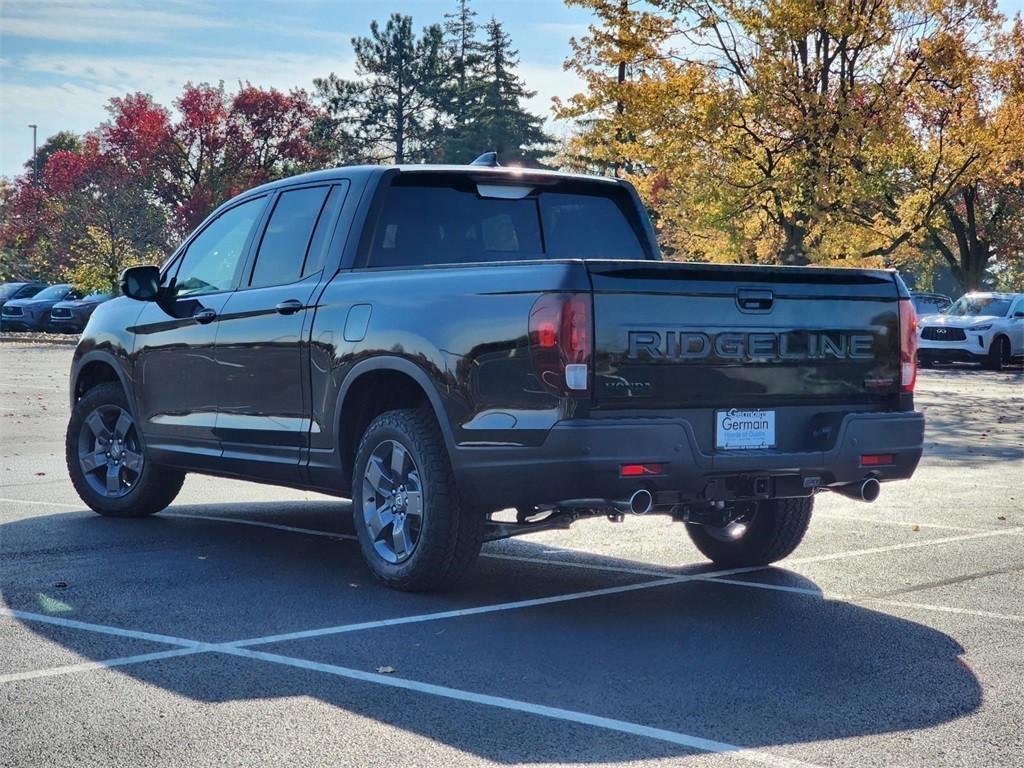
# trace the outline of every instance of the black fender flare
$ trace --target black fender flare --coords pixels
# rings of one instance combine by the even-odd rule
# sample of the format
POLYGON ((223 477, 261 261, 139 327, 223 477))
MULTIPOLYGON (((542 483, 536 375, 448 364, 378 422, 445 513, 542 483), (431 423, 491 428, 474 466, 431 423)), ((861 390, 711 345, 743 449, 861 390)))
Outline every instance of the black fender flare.
POLYGON ((125 393, 133 412, 137 416, 134 388, 131 386, 131 382, 123 367, 123 361, 111 352, 101 349, 95 349, 86 353, 79 358, 75 360, 71 374, 69 398, 72 410, 76 401, 76 395, 78 387, 78 380, 82 370, 90 364, 96 362, 104 363, 114 371, 125 393))
MULTIPOLYGON (((335 439, 339 439, 341 432, 341 419, 346 398, 351 388, 361 376, 371 372, 385 370, 404 374, 416 382, 426 396, 440 428, 449 456, 449 461, 455 462, 455 441, 440 394, 427 372, 420 366, 406 358, 383 353, 361 361, 353 366, 346 375, 340 387, 333 422, 335 439)), ((342 446, 338 443, 338 453, 340 458, 342 446)))

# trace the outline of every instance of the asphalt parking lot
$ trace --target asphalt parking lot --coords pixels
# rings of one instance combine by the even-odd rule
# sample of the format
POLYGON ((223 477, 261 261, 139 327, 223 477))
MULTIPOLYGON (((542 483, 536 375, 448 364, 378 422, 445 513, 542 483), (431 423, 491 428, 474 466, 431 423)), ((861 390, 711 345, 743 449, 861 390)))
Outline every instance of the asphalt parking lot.
POLYGON ((119 520, 96 517, 77 500, 62 463, 71 347, 6 343, 0 346, 0 426, 5 454, 0 476, 0 753, 1 766, 280 766, 662 765, 707 766, 1020 766, 1024 742, 1024 374, 963 369, 921 372, 918 401, 929 417, 926 457, 912 482, 887 486, 873 506, 823 494, 804 545, 778 567, 740 572, 714 571, 691 546, 682 525, 660 517, 580 523, 572 529, 488 545, 468 585, 444 595, 403 595, 375 585, 360 561, 343 501, 284 489, 191 476, 174 506, 153 519, 119 520))

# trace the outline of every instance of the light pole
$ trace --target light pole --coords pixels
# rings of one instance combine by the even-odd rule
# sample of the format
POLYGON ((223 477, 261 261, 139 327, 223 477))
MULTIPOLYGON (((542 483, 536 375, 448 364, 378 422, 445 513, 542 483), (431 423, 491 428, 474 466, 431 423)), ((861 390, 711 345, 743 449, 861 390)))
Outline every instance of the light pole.
POLYGON ((38 187, 38 173, 37 150, 37 124, 29 124, 28 126, 33 130, 33 154, 32 158, 33 174, 33 185, 38 187))

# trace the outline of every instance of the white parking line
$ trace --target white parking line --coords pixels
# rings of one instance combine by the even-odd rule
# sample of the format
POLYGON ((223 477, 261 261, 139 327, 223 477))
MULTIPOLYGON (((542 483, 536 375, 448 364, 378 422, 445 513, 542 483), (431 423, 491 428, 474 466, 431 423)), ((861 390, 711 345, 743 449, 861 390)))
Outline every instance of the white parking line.
POLYGON ((912 521, 906 521, 890 518, 861 515, 815 511, 812 516, 817 519, 836 520, 856 522, 867 522, 880 525, 910 529, 914 527, 966 532, 979 532, 997 530, 992 528, 970 527, 933 523, 928 523, 912 521))
POLYGON ((0 616, 7 616, 21 620, 47 624, 74 629, 79 629, 97 633, 189 648, 207 648, 210 644, 188 639, 171 636, 90 623, 50 615, 0 607, 0 616))
POLYGON ((672 731, 566 709, 473 692, 323 663, 241 648, 223 649, 224 653, 332 675, 358 681, 527 714, 580 724, 621 733, 665 742, 704 752, 727 753, 744 760, 777 768, 805 768, 812 764, 758 750, 747 748, 672 731))
MULTIPOLYGON (((47 616, 28 612, 0 609, 1 614, 23 619, 135 639, 151 639, 183 646, 172 650, 4 675, 0 676, 0 684, 82 672, 208 652, 215 652, 328 674, 368 683, 568 722, 665 742, 704 752, 726 753, 749 762, 781 768, 807 768, 811 764, 765 752, 672 731, 586 713, 410 680, 239 647, 238 643, 211 644, 185 639, 47 616)), ((654 581, 646 586, 658 586, 654 581)))
POLYGON ((78 673, 92 670, 137 664, 158 660, 196 654, 205 652, 197 648, 180 648, 101 661, 87 662, 24 672, 4 674, 0 675, 0 684, 78 673))
POLYGON ((913 602, 892 600, 890 599, 865 597, 867 598, 852 598, 857 603, 877 604, 954 614, 1006 620, 1015 622, 1024 623, 1024 616, 977 610, 913 602))
POLYGON ((1024 531, 1024 527, 1014 527, 998 530, 993 530, 969 534, 939 538, 923 539, 919 541, 909 542, 815 556, 791 558, 784 561, 788 564, 807 564, 859 556, 884 553, 937 545, 962 542, 1017 533, 1024 531))
POLYGON ((315 529, 311 529, 239 518, 172 512, 165 512, 160 515, 161 517, 206 520, 280 530, 288 532, 319 536, 334 539, 356 541, 357 537, 350 534, 345 534, 315 529))
POLYGON ((39 501, 9 498, 0 498, 0 502, 9 503, 59 507, 85 511, 86 507, 82 504, 74 505, 65 503, 44 501, 39 501))
POLYGON ((531 599, 466 608, 351 624, 258 637, 235 641, 224 644, 233 647, 244 647, 333 635, 408 624, 419 623, 536 607, 654 588, 692 580, 687 576, 675 576, 658 580, 531 599))
POLYGON ((875 604, 918 609, 922 610, 1005 620, 1024 623, 1024 616, 1017 615, 915 602, 901 601, 886 598, 864 597, 840 593, 823 592, 815 589, 709 576, 705 578, 698 576, 695 580, 734 586, 795 594, 818 599, 860 604, 875 604))

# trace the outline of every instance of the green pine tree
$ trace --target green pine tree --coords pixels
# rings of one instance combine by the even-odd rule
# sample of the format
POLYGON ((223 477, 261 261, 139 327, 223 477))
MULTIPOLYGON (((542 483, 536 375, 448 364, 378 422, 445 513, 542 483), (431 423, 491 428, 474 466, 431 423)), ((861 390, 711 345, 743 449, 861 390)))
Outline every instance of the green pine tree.
POLYGON ((479 98, 482 84, 474 76, 482 61, 482 45, 476 40, 478 28, 474 20, 477 14, 470 6, 470 0, 458 0, 458 5, 454 12, 444 14, 444 37, 450 56, 452 80, 451 113, 454 132, 464 129, 470 118, 473 105, 479 98))
MULTIPOLYGON (((466 143, 475 147, 476 153, 493 150, 497 152, 500 162, 538 165, 540 156, 545 154, 552 140, 543 130, 543 120, 522 107, 522 101, 533 97, 536 92, 528 90, 516 71, 519 63, 518 50, 513 49, 510 37, 504 30, 502 24, 493 18, 484 26, 485 40, 482 46, 482 55, 473 75, 482 84, 479 99, 473 104, 466 143)), ((457 158, 464 162, 473 158, 457 158)))
POLYGON ((450 79, 450 63, 444 47, 441 27, 435 24, 425 27, 418 38, 412 29, 412 17, 395 13, 391 15, 383 29, 373 20, 369 37, 354 38, 352 42, 356 58, 356 80, 345 80, 333 74, 313 82, 330 115, 329 124, 317 127, 321 144, 333 148, 336 159, 346 162, 357 161, 406 163, 437 159, 448 116, 450 91, 444 86, 450 79))

